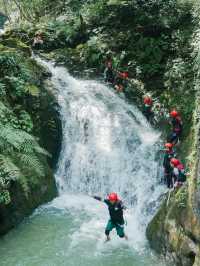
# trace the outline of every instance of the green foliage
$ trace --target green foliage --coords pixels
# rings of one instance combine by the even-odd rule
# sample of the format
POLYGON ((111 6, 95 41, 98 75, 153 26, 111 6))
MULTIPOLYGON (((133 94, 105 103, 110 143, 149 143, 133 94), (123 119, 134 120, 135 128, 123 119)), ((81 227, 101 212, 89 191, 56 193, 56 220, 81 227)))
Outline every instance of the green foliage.
POLYGON ((37 140, 33 135, 34 129, 31 110, 36 107, 34 104, 38 102, 32 100, 40 96, 39 80, 43 73, 43 69, 36 65, 32 59, 27 58, 25 54, 19 50, 12 48, 1 46, 0 65, 1 69, 0 78, 0 204, 9 204, 11 200, 9 192, 13 182, 18 182, 22 187, 26 196, 30 191, 31 184, 36 183, 38 179, 44 177, 47 173, 48 166, 45 158, 51 155, 39 145, 37 140))
POLYGON ((0 82, 0 97, 4 97, 6 94, 6 89, 4 88, 6 88, 5 84, 4 84, 0 82))
MULTIPOLYGON (((104 62, 105 51, 112 50, 114 58, 126 49, 126 55, 124 59, 117 65, 125 69, 129 62, 134 62, 128 66, 133 72, 137 74, 137 78, 145 81, 156 76, 161 79, 165 70, 167 62, 173 58, 174 54, 178 53, 182 42, 182 48, 186 39, 183 34, 177 34, 179 28, 183 28, 187 25, 191 24, 191 3, 186 1, 167 0, 167 2, 163 0, 139 1, 124 1, 120 0, 114 1, 91 1, 67 1, 62 11, 62 15, 64 16, 64 20, 60 20, 42 23, 37 26, 35 30, 39 30, 43 32, 45 43, 44 49, 52 49, 66 47, 77 48, 76 52, 70 52, 71 55, 75 54, 75 59, 79 57, 82 65, 90 67, 96 67, 104 62), (81 21, 79 14, 83 15, 81 21)), ((59 59, 68 62, 64 55, 59 57, 59 59)), ((48 8, 56 10, 56 2, 54 6, 48 8)))
POLYGON ((10 195, 8 190, 2 190, 0 193, 0 204, 8 205, 11 201, 10 195))
POLYGON ((188 196, 188 191, 186 187, 184 187, 180 189, 179 190, 176 194, 175 197, 175 201, 178 207, 181 208, 186 208, 187 204, 188 196))
POLYGON ((31 118, 29 114, 24 110, 21 110, 19 113, 18 117, 18 121, 20 126, 20 130, 21 129, 29 133, 32 132, 33 127, 33 123, 31 118))
POLYGON ((45 172, 44 161, 43 156, 50 156, 45 150, 40 147, 35 138, 24 131, 17 129, 7 125, 0 124, 0 181, 1 179, 0 188, 0 197, 3 197, 5 191, 9 192, 9 189, 5 190, 4 184, 8 185, 12 181, 18 181, 22 186, 26 195, 29 191, 29 183, 28 176, 32 176, 36 178, 40 177, 45 176, 45 172), (1 196, 1 189, 3 193, 1 196))
POLYGON ((0 77, 3 77, 12 71, 14 75, 18 73, 18 69, 16 60, 13 54, 11 53, 6 53, 1 55, 0 56, 0 62, 1 70, 2 70, 0 74, 0 77))

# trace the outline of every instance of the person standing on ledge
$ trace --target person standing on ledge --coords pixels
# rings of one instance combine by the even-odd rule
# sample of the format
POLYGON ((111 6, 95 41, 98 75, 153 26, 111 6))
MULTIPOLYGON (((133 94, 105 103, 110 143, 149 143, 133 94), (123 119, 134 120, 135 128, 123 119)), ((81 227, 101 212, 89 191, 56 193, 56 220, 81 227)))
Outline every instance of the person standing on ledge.
POLYGON ((168 141, 174 144, 175 144, 179 143, 181 135, 182 135, 183 125, 182 120, 179 113, 175 109, 171 111, 170 114, 171 119, 170 123, 172 127, 172 132, 168 138, 168 141))
POLYGON ((153 105, 153 101, 151 97, 148 95, 146 95, 143 100, 144 106, 144 110, 143 112, 148 121, 151 121, 149 120, 153 117, 153 113, 152 109, 153 105))
POLYGON ((102 201, 107 204, 110 216, 110 218, 105 229, 106 241, 109 241, 110 239, 109 233, 115 228, 117 232, 117 235, 121 238, 126 238, 124 239, 128 240, 128 237, 125 235, 124 228, 125 223, 123 215, 123 210, 125 210, 126 209, 122 201, 121 201, 116 193, 110 193, 106 199, 102 200, 102 198, 97 196, 93 196, 93 198, 97 200, 102 201))
POLYGON ((173 187, 173 183, 172 176, 173 169, 170 163, 170 160, 173 158, 175 158, 175 153, 173 149, 173 146, 175 146, 171 143, 166 143, 165 146, 165 153, 163 163, 164 173, 165 179, 165 183, 166 183, 168 188, 172 188, 173 187))

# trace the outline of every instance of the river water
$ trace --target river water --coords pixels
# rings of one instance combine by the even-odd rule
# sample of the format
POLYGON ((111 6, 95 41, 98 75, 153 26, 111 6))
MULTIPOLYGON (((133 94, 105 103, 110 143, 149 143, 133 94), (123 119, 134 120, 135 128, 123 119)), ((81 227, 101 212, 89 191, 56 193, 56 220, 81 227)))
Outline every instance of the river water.
POLYGON ((118 95, 110 88, 95 81, 74 79, 63 67, 54 67, 52 63, 47 62, 36 59, 52 72, 51 80, 57 95, 62 119, 63 131, 62 148, 55 175, 60 197, 37 209, 34 214, 0 240, 0 266, 123 266, 167 266, 163 260, 156 257, 149 248, 145 235, 146 227, 159 205, 161 196, 165 189, 159 182, 161 170, 156 158, 159 148, 159 141, 160 133, 152 129, 138 109, 134 106, 127 103, 123 96, 118 95), (92 199, 91 195, 98 195, 104 197, 111 191, 117 192, 123 200, 127 207, 125 215, 127 223, 125 230, 130 240, 119 239, 113 230, 110 243, 104 243, 104 229, 109 216, 105 204, 92 199))

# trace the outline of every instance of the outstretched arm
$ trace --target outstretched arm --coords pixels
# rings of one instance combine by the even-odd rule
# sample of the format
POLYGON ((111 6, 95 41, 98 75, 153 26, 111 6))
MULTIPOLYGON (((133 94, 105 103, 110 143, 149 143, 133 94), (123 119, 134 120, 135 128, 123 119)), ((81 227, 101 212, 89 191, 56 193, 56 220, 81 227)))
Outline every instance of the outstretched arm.
POLYGON ((97 196, 92 196, 93 198, 99 201, 103 201, 101 197, 97 196))
POLYGON ((99 201, 101 201, 107 204, 108 206, 109 204, 109 200, 108 199, 104 199, 101 197, 97 196, 93 196, 93 198, 99 201))

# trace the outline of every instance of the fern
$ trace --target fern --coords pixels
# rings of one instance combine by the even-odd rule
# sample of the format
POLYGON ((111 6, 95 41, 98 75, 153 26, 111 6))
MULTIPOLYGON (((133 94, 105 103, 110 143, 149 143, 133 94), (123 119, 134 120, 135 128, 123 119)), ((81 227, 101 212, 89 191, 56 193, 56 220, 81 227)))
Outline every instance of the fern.
POLYGON ((1 173, 2 175, 2 172, 6 175, 6 179, 9 180, 17 180, 22 175, 20 169, 15 165, 10 157, 5 157, 7 156, 0 155, 0 167, 1 173))
MULTIPOLYGON (((9 199, 8 190, 5 189, 6 184, 13 180, 19 182, 21 185, 25 194, 28 195, 29 191, 29 177, 37 178, 45 176, 46 172, 46 166, 44 158, 51 155, 47 151, 40 146, 37 141, 33 136, 22 130, 13 128, 14 127, 8 125, 4 126, 0 123, 0 187, 0 202, 8 203, 9 199), (5 201, 3 199, 5 195, 5 201)), ((1 104, 0 105, 0 109, 5 107, 1 104)))
POLYGON ((45 176, 45 169, 43 165, 37 156, 33 154, 20 154, 19 158, 21 163, 27 168, 28 168, 29 171, 34 172, 39 176, 45 176))
POLYGON ((39 145, 37 146, 35 145, 34 149, 36 153, 50 157, 52 157, 50 153, 45 150, 45 149, 40 147, 39 145))

